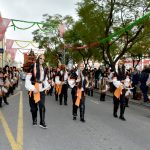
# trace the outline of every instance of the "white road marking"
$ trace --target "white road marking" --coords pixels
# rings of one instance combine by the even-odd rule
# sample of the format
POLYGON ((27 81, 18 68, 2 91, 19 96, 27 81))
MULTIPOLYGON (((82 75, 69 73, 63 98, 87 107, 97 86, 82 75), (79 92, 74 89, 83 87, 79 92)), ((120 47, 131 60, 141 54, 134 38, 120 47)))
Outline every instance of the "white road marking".
POLYGON ((93 100, 89 100, 92 102, 96 104, 99 104, 99 102, 93 100))

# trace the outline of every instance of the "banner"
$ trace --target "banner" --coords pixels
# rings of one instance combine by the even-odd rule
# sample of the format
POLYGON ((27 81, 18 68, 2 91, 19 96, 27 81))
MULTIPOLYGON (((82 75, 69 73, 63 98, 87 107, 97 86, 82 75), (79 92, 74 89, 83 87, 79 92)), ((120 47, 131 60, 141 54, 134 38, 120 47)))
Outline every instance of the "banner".
POLYGON ((11 56, 12 60, 14 60, 16 55, 17 49, 15 48, 9 48, 11 49, 7 49, 7 51, 11 56))
POLYGON ((13 45, 14 41, 15 40, 6 39, 6 52, 7 50, 7 49, 11 49, 13 45))
POLYGON ((0 40, 3 40, 6 30, 11 20, 9 19, 1 18, 0 21, 1 19, 0 24, 0 40))
POLYGON ((2 23, 2 19, 1 12, 0 13, 0 25, 2 23))
POLYGON ((16 55, 17 49, 12 49, 11 54, 10 52, 12 60, 14 61, 16 55))
POLYGON ((60 24, 58 28, 60 38, 61 36, 62 38, 65 32, 65 25, 64 24, 60 24))
POLYGON ((14 48, 11 54, 11 57, 14 62, 15 58, 17 50, 15 49, 14 48))

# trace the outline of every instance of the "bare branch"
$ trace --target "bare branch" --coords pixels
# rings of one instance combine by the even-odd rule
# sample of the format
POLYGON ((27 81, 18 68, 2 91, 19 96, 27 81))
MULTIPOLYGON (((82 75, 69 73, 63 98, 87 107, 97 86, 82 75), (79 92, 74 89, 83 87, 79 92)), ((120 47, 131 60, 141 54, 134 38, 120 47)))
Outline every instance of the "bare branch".
POLYGON ((129 43, 133 42, 141 32, 144 27, 144 25, 142 25, 138 30, 136 33, 128 42, 129 43))
POLYGON ((106 24, 106 29, 105 36, 108 36, 111 25, 112 27, 113 21, 113 13, 115 2, 115 0, 111 0, 111 6, 109 14, 107 21, 108 21, 108 24, 106 24))

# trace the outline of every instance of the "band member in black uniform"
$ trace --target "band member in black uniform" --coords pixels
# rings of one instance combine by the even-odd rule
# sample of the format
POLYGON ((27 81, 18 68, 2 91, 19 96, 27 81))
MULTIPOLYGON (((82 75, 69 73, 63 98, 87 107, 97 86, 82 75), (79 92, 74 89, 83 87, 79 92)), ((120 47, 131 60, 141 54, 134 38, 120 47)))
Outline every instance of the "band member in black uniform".
POLYGON ((55 89, 55 100, 58 101, 58 97, 60 100, 61 87, 62 89, 62 84, 60 80, 60 76, 61 76, 60 72, 60 68, 59 67, 56 69, 53 79, 54 77, 55 89))
POLYGON ((43 128, 47 128, 47 125, 45 123, 45 91, 50 89, 50 84, 49 86, 47 75, 46 77, 46 72, 43 65, 45 58, 43 54, 39 56, 35 64, 32 65, 29 71, 29 72, 26 77, 25 84, 26 89, 29 91, 29 101, 31 113, 32 115, 33 125, 37 125, 37 113, 38 107, 39 105, 40 120, 40 124, 39 126, 43 128))
POLYGON ((108 81, 107 76, 105 72, 101 78, 100 77, 99 85, 100 99, 100 101, 105 101, 105 98, 108 87, 107 84, 107 79, 108 81))
POLYGON ((72 110, 73 120, 76 120, 77 115, 77 111, 73 111, 78 108, 77 107, 75 104, 76 100, 76 96, 77 86, 76 81, 78 77, 75 69, 73 68, 69 71, 68 78, 68 83, 71 89, 72 101, 73 105, 72 106, 72 110))
POLYGON ((62 87, 61 92, 59 97, 60 105, 62 105, 63 97, 64 99, 64 105, 67 105, 68 89, 68 73, 65 68, 66 67, 62 65, 61 67, 60 74, 60 80, 62 84, 62 87))
MULTIPOLYGON (((73 80, 71 81, 72 83, 73 89, 72 87, 72 92, 73 108, 73 120, 76 120, 78 107, 80 108, 80 120, 81 122, 85 122, 84 116, 85 112, 85 89, 88 84, 88 80, 86 75, 84 71, 84 64, 82 63, 79 64, 79 69, 77 73, 77 77, 74 78, 77 80, 74 80, 75 83, 73 83, 73 80), (73 85, 74 84, 74 87, 73 85)), ((71 77, 69 77, 68 81, 71 85, 70 80, 71 77)))
POLYGON ((48 93, 48 95, 49 93, 51 97, 53 93, 54 80, 53 82, 53 78, 54 74, 52 68, 53 67, 49 67, 47 68, 48 70, 47 74, 48 78, 48 81, 51 87, 48 93))
POLYGON ((125 77, 125 69, 124 65, 120 66, 119 66, 118 70, 118 74, 114 74, 113 82, 114 88, 113 99, 114 105, 114 109, 113 114, 115 118, 119 117, 117 115, 118 108, 120 103, 120 116, 119 118, 124 121, 127 119, 124 118, 125 106, 125 95, 126 91, 124 83, 125 77))
POLYGON ((90 73, 89 71, 88 77, 89 85, 87 89, 88 96, 93 96, 94 82, 94 76, 92 70, 90 73))

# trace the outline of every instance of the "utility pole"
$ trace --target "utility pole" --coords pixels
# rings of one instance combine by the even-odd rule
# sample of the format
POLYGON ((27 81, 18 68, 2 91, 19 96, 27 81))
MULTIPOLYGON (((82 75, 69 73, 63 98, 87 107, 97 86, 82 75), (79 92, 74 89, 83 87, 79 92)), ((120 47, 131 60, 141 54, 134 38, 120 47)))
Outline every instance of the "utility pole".
POLYGON ((63 57, 63 62, 65 65, 65 58, 66 60, 65 56, 66 58, 65 54, 66 54, 65 48, 65 44, 64 44, 63 57))
POLYGON ((3 57, 4 47, 3 43, 4 41, 2 39, 2 69, 3 67, 3 57))

